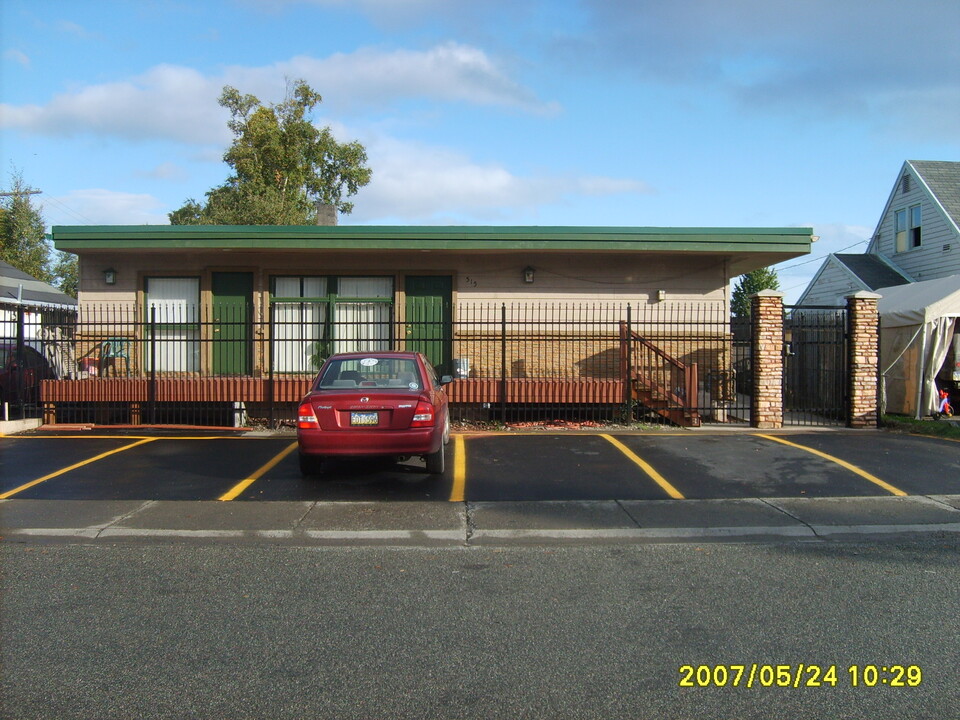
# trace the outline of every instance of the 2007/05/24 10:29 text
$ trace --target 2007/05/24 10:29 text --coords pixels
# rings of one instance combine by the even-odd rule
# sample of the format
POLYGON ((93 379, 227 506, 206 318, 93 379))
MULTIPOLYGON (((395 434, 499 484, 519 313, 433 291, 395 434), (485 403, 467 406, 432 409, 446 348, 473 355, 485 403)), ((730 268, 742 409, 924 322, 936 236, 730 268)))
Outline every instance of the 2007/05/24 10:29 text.
POLYGON ((793 687, 836 687, 843 677, 847 678, 851 687, 917 687, 922 683, 923 674, 920 666, 899 664, 881 665, 850 665, 845 668, 835 665, 795 664, 750 664, 705 665, 681 665, 679 687, 793 687))

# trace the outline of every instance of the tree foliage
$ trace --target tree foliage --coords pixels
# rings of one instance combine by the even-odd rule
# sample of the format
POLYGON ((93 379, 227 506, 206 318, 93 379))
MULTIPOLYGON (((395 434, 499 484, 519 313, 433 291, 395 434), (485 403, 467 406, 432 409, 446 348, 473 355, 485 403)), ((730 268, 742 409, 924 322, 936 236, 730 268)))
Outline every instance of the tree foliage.
POLYGON ((0 258, 16 268, 42 281, 50 282, 54 279, 48 267, 50 250, 45 237, 45 223, 41 213, 33 204, 31 190, 25 183, 20 172, 14 171, 11 176, 11 187, 0 204, 0 258))
POLYGON ((222 158, 234 172, 224 183, 207 192, 204 205, 191 198, 180 208, 168 214, 171 224, 223 224, 304 225, 316 223, 317 203, 332 205, 341 213, 350 214, 354 204, 346 200, 370 181, 372 171, 366 166, 367 158, 364 146, 357 141, 340 143, 335 140, 329 127, 318 128, 309 120, 309 114, 323 99, 304 80, 296 80, 283 103, 266 106, 255 96, 241 93, 231 86, 225 86, 218 102, 232 115, 228 125, 234 136, 233 142, 222 158))
POLYGON ((751 305, 750 296, 762 290, 780 290, 779 280, 775 270, 768 268, 760 268, 740 276, 733 290, 731 301, 731 309, 734 316, 739 317, 746 317, 750 315, 751 305))
POLYGON ((34 206, 30 187, 24 181, 19 170, 11 173, 11 187, 0 200, 0 259, 39 280, 52 284, 66 294, 76 297, 78 282, 78 265, 76 256, 66 253, 53 251, 46 239, 46 226, 41 209, 34 206))
POLYGON ((53 274, 55 278, 55 285, 60 291, 75 298, 78 294, 79 278, 79 270, 77 256, 66 252, 56 251, 56 258, 53 263, 53 274))

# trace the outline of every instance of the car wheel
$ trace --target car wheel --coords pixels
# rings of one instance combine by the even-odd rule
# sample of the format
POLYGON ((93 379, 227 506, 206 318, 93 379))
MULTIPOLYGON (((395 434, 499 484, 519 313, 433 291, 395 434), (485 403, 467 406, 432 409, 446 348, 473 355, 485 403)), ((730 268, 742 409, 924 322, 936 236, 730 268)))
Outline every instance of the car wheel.
POLYGON ((300 471, 303 476, 312 476, 319 475, 322 471, 323 462, 321 457, 306 455, 302 453, 299 456, 299 463, 300 471))
POLYGON ((445 448, 442 442, 439 449, 436 453, 431 453, 425 456, 426 466, 426 470, 429 474, 436 475, 443 474, 445 467, 445 448))
POLYGON ((444 428, 442 444, 445 445, 449 444, 450 440, 450 431, 451 433, 450 425, 449 414, 446 419, 444 428))

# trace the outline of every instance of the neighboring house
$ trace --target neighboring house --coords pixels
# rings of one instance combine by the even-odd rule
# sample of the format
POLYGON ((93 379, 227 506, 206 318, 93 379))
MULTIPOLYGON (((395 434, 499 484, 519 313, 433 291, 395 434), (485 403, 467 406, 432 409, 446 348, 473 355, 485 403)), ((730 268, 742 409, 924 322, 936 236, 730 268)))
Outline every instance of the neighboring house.
POLYGON ((899 172, 870 243, 864 255, 829 255, 798 301, 797 305, 842 305, 844 296, 860 290, 872 291, 884 287, 929 280, 960 274, 960 162, 928 161, 906 161, 899 172))
MULTIPOLYGON (((28 366, 30 357, 42 355, 45 360, 32 364, 37 368, 42 361, 51 369, 42 373, 42 377, 56 376, 61 377, 68 375, 74 368, 71 342, 66 341, 73 328, 76 316, 77 300, 66 294, 3 261, 0 261, 0 358, 0 369, 13 360, 22 353, 28 366)), ((10 397, 10 371, 0 370, 4 377, 0 381, 0 399, 10 397)), ((30 385, 34 380, 18 381, 30 385)), ((36 370, 29 370, 35 380, 36 370)))
POLYGON ((803 306, 844 306, 846 297, 860 291, 874 291, 882 287, 888 287, 909 283, 913 281, 879 255, 863 254, 831 254, 826 259, 796 304, 803 306))
POLYGON ((0 308, 5 310, 15 307, 22 306, 34 308, 46 307, 57 308, 75 308, 77 300, 68 295, 1 260, 0 261, 0 308))
MULTIPOLYGON (((896 344, 900 322, 886 297, 894 298, 901 304, 919 302, 928 297, 928 288, 946 286, 951 294, 960 281, 960 162, 930 161, 906 161, 898 174, 868 248, 863 255, 829 255, 796 304, 803 306, 843 305, 845 296, 864 290, 881 293, 881 374, 887 410, 920 416, 937 411, 940 389, 952 394, 955 403, 960 396, 960 340, 954 315, 947 313, 938 318, 937 341, 933 343, 931 331, 912 336, 896 344), (911 337, 923 340, 919 349, 910 347, 911 337), (916 291, 905 289, 905 285, 916 285, 916 291)), ((914 308, 923 317, 932 312, 942 312, 942 302, 933 294, 928 308, 914 308)))
MULTIPOLYGON (((79 302, 90 340, 78 342, 78 358, 103 350, 105 340, 122 351, 121 373, 140 377, 153 371, 184 377, 241 376, 256 378, 313 373, 320 357, 336 351, 398 347, 422 349, 439 368, 469 379, 607 379, 615 392, 622 392, 618 323, 658 317, 649 332, 678 363, 707 362, 716 373, 729 369, 729 281, 735 276, 809 253, 811 228, 749 228, 340 226, 77 226, 52 228, 54 247, 79 256, 79 302), (689 326, 711 317, 709 331, 722 344, 701 361, 689 326)), ((477 384, 471 401, 488 402, 499 386, 477 384)), ((457 393, 468 393, 467 384, 458 384, 457 393)), ((301 392, 302 381, 287 396, 301 392)))
POLYGON ((77 300, 64 293, 3 261, 0 261, 0 338, 16 339, 17 335, 17 323, 18 313, 22 310, 24 314, 24 336, 29 339, 40 337, 44 317, 50 317, 59 312, 72 313, 76 311, 77 300))

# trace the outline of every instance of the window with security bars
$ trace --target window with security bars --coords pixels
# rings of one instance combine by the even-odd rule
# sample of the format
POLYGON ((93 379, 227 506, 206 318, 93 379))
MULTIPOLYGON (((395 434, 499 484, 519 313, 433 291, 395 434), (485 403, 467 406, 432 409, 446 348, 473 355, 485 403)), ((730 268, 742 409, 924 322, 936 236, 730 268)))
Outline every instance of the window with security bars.
POLYGON ((273 369, 278 372, 301 373, 315 372, 328 355, 338 352, 388 350, 392 345, 393 293, 393 277, 277 276, 272 279, 273 343, 273 369))
POLYGON ((155 369, 160 372, 198 372, 200 365, 199 277, 148 277, 145 284, 146 304, 146 322, 152 333, 143 365, 149 371, 155 369))

